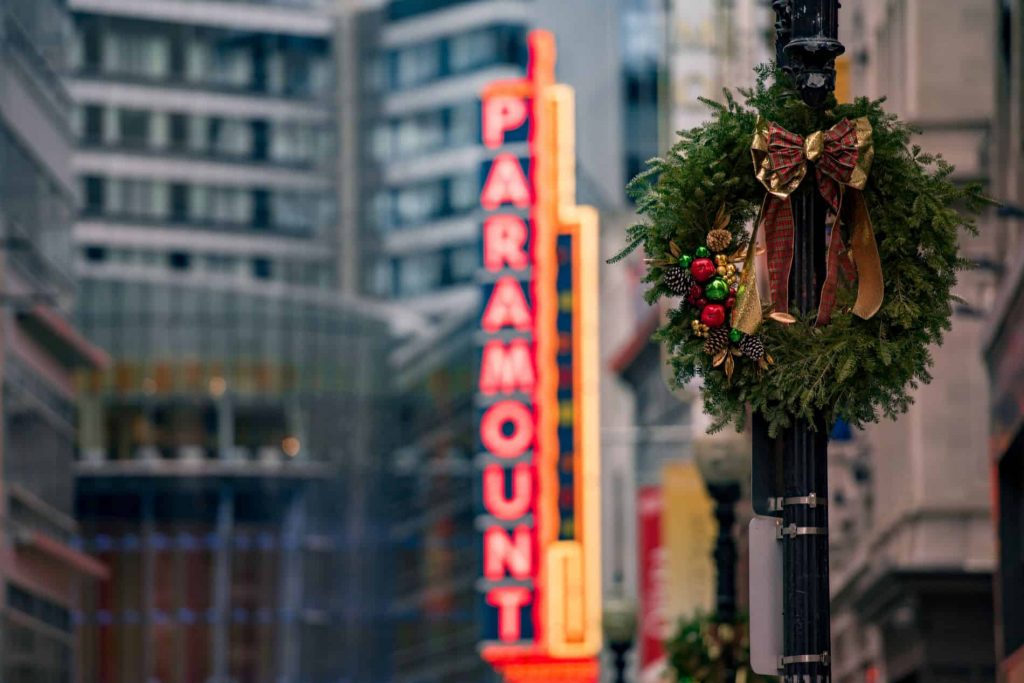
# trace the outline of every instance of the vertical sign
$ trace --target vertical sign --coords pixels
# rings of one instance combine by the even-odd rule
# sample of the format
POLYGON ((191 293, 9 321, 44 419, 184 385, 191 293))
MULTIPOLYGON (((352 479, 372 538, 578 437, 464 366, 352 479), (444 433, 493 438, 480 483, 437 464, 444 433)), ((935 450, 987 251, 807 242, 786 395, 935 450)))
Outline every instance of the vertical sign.
POLYGON ((640 586, 639 668, 642 681, 658 681, 667 665, 663 643, 670 634, 670 619, 667 613, 667 591, 666 580, 668 574, 665 549, 662 540, 663 499, 661 485, 640 486, 637 503, 640 586))
POLYGON ((481 345, 478 402, 481 496, 477 525, 482 535, 481 608, 484 614, 481 654, 509 683, 551 681, 596 683, 599 673, 597 659, 601 646, 597 311, 598 223, 595 209, 575 205, 574 103, 572 89, 554 83, 555 45, 551 33, 536 30, 530 34, 527 77, 491 83, 482 94, 482 139, 490 154, 481 169, 482 263, 479 278, 484 302, 480 320, 481 345))

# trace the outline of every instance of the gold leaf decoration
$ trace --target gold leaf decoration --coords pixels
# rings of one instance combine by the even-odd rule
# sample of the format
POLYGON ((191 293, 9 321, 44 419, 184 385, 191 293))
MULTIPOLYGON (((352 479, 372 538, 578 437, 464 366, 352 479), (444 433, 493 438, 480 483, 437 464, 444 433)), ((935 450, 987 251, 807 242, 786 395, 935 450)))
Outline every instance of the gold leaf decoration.
POLYGON ((797 322, 797 320, 792 314, 781 312, 772 312, 768 317, 772 320, 781 324, 793 324, 797 322))

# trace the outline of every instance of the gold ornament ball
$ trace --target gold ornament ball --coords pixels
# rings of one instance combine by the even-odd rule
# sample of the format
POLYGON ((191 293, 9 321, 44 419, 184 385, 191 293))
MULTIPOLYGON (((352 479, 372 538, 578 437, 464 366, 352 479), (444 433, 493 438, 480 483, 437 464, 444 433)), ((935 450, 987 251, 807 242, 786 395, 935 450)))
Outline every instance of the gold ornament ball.
POLYGON ((716 270, 716 271, 719 276, 723 276, 727 275, 728 272, 726 267, 724 266, 719 266, 716 270))

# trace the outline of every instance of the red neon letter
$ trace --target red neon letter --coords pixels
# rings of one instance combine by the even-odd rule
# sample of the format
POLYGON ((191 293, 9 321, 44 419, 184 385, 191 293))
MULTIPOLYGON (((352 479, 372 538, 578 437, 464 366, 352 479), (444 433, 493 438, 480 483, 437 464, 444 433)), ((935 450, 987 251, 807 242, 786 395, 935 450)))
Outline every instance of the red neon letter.
POLYGON ((484 574, 487 579, 497 581, 506 577, 506 569, 510 577, 521 580, 530 578, 532 574, 532 536, 527 526, 517 526, 511 536, 504 528, 492 527, 485 532, 484 541, 484 574))
POLYGON ((520 283, 512 277, 505 276, 497 280, 483 314, 481 323, 484 330, 488 332, 495 332, 506 326, 511 326, 517 330, 526 331, 532 328, 532 316, 520 283))
POLYGON ((504 140, 504 133, 519 128, 526 120, 528 113, 527 104, 523 99, 505 96, 496 96, 484 100, 482 113, 483 117, 482 126, 484 144, 491 148, 500 147, 504 140))
POLYGON ((531 597, 529 589, 522 587, 503 587, 493 589, 487 593, 486 599, 488 604, 497 608, 499 612, 498 627, 498 634, 501 641, 508 642, 519 641, 521 634, 521 615, 520 610, 531 602, 531 597))
POLYGON ((482 416, 480 426, 480 435, 483 446, 489 452, 500 458, 514 458, 526 451, 532 443, 534 435, 534 424, 532 412, 523 403, 507 400, 493 404, 482 416), (510 433, 506 434, 505 424, 511 425, 510 433))
POLYGON ((527 208, 531 201, 531 194, 529 185, 519 161, 513 154, 503 153, 495 157, 481 194, 481 204, 487 210, 493 210, 508 202, 520 208, 527 208))
POLYGON ((512 493, 510 498, 505 495, 505 469, 497 465, 490 465, 485 468, 483 478, 483 502, 485 509, 499 519, 504 520, 513 520, 523 517, 529 511, 532 500, 533 479, 531 469, 528 465, 521 463, 515 466, 512 476, 512 493))
POLYGON ((484 224, 483 247, 485 268, 493 272, 499 271, 506 265, 513 269, 525 269, 529 264, 529 259, 526 250, 526 245, 528 237, 528 229, 523 219, 517 216, 500 214, 488 218, 484 224))
POLYGON ((499 392, 509 394, 518 391, 531 393, 535 385, 535 377, 534 360, 527 342, 522 339, 514 339, 507 345, 498 340, 492 340, 485 345, 482 356, 479 383, 480 392, 487 395, 493 395, 499 392))

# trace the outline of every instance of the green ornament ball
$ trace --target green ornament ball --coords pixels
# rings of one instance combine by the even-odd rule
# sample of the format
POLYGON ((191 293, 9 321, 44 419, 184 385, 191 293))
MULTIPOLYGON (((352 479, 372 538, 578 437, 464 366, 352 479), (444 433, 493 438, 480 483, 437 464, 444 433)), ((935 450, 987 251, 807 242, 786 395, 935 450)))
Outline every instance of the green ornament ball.
POLYGON ((708 248, 703 246, 701 246, 696 249, 696 256, 699 258, 706 258, 710 256, 710 252, 708 248))
POLYGON ((681 267, 688 270, 693 260, 693 257, 689 255, 682 255, 679 259, 679 263, 681 267))
POLYGON ((730 341, 734 343, 738 343, 742 340, 743 336, 743 332, 737 329, 733 328, 729 334, 730 341))
POLYGON ((729 287, 725 280, 721 278, 714 278, 705 286, 705 297, 711 301, 723 301, 729 296, 729 287))

